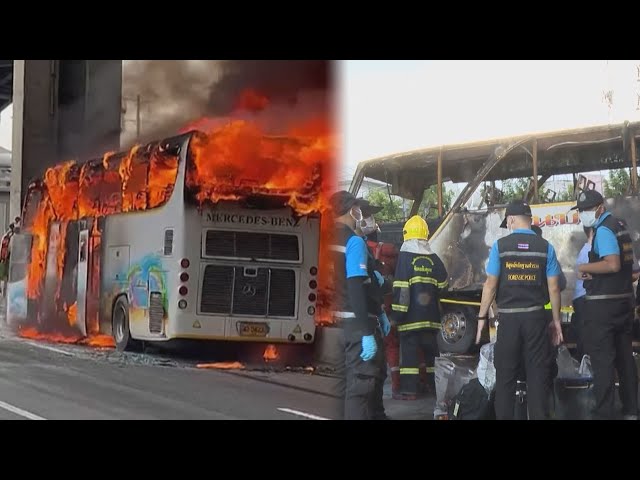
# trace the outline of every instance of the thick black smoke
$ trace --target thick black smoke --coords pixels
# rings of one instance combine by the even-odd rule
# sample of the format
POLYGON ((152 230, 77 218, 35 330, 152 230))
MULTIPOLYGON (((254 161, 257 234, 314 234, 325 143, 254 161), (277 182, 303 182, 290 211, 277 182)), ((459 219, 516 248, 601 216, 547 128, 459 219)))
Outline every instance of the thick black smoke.
POLYGON ((224 117, 235 111, 242 92, 249 88, 269 98, 270 109, 274 105, 279 112, 277 116, 291 118, 291 114, 306 114, 319 108, 326 109, 331 91, 331 61, 313 60, 261 60, 213 61, 191 60, 169 61, 152 60, 148 61, 125 61, 123 69, 123 90, 128 118, 122 140, 122 147, 127 148, 136 141, 135 110, 137 106, 136 98, 140 97, 141 141, 149 141, 172 135, 189 123, 203 117, 224 117))

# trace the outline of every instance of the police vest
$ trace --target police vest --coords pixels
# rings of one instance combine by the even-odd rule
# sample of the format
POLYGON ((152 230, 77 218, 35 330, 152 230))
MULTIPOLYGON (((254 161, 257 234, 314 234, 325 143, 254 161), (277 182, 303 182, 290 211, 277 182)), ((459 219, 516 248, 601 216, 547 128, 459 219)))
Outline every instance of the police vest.
POLYGON ((632 278, 633 264, 634 259, 632 241, 629 232, 627 231, 625 223, 609 214, 599 226, 595 228, 591 251, 589 253, 589 263, 593 263, 601 261, 601 257, 595 253, 594 248, 599 228, 603 226, 608 228, 613 232, 616 237, 620 251, 620 261, 621 267, 620 271, 616 273, 600 274, 594 274, 592 279, 584 282, 584 286, 586 291, 586 300, 623 299, 628 298, 632 298, 633 294, 632 278))
MULTIPOLYGON (((352 236, 356 236, 355 232, 347 226, 340 223, 337 227, 334 243, 331 248, 333 269, 334 285, 334 297, 332 303, 332 310, 336 312, 352 313, 353 309, 349 302, 349 298, 347 288, 346 265, 346 246, 352 236)), ((366 285, 367 293, 367 309, 370 314, 377 315, 381 312, 382 294, 374 273, 373 264, 374 260, 369 254, 367 257, 367 268, 369 277, 371 281, 366 285)))
POLYGON ((500 258, 500 275, 496 300, 499 313, 519 313, 542 310, 549 299, 546 273, 548 250, 548 242, 537 235, 521 233, 514 233, 497 241, 498 250, 500 258))

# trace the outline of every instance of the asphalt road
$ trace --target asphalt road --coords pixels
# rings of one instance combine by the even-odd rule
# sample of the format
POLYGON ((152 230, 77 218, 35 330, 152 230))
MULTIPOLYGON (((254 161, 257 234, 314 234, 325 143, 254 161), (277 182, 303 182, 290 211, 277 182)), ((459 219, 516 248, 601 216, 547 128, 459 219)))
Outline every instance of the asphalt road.
POLYGON ((87 348, 42 344, 4 336, 0 338, 0 419, 64 420, 71 419, 117 420, 136 419, 246 420, 318 420, 335 418, 337 400, 329 396, 216 370, 203 370, 168 362, 163 363, 147 356, 127 357, 112 351, 102 352, 87 348))

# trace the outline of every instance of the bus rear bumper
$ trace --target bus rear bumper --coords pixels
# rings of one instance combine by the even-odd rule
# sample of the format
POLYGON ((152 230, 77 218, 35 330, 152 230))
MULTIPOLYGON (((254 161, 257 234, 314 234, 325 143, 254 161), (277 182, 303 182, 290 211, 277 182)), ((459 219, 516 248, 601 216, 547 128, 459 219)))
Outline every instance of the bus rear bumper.
POLYGON ((291 320, 227 317, 204 316, 194 315, 182 315, 174 322, 169 322, 166 339, 181 338, 211 340, 221 340, 247 342, 284 343, 309 344, 314 343, 316 332, 315 325, 291 320))

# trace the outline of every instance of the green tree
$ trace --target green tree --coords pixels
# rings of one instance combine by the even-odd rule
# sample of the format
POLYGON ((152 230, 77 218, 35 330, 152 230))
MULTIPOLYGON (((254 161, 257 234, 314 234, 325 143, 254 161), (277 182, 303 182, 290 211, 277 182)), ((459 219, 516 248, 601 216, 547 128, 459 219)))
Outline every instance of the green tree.
POLYGON ((630 176, 627 169, 618 169, 609 171, 608 177, 603 183, 605 197, 613 197, 626 195, 629 190, 630 182, 630 176))
POLYGON ((386 191, 382 190, 375 190, 373 191, 369 191, 365 198, 373 205, 383 207, 381 211, 375 215, 376 221, 387 222, 399 221, 403 220, 403 216, 402 201, 398 198, 390 197, 386 191))
MULTIPOLYGON (((433 185, 425 190, 423 200, 418 213, 423 217, 429 219, 434 219, 438 217, 438 202, 437 185, 433 185)), ((442 210, 446 213, 450 208, 453 202, 454 192, 446 189, 445 185, 442 185, 442 190, 443 206, 442 210)))

